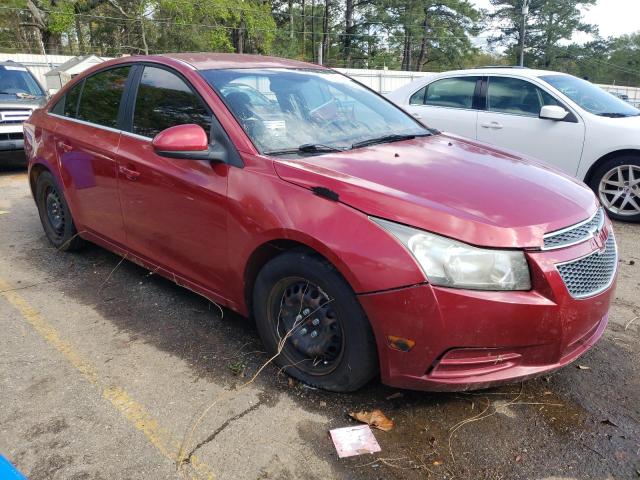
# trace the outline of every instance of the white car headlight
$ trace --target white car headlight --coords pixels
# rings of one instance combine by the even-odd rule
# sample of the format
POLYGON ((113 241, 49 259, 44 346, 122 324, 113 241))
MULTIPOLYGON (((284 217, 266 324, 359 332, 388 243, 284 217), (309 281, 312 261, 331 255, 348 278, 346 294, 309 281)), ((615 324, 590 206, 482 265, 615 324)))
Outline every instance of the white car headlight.
POLYGON ((427 232, 382 219, 370 217, 373 221, 392 234, 410 251, 423 271, 428 281, 435 285, 464 289, 485 290, 531 290, 530 272, 523 251, 483 249, 427 232))

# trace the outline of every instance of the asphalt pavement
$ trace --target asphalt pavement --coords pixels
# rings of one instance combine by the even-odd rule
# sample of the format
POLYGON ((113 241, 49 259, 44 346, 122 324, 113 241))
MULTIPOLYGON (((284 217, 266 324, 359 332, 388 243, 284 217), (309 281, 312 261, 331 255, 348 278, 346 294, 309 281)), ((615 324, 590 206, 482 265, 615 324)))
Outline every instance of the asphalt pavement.
POLYGON ((78 253, 61 253, 50 246, 43 233, 23 169, 0 169, 0 452, 32 480, 171 479, 454 479, 640 479, 640 225, 615 224, 620 251, 619 285, 608 328, 599 344, 575 363, 550 376, 496 389, 470 393, 436 394, 390 389, 375 381, 355 394, 337 394, 315 390, 290 380, 270 364, 253 380, 253 376, 267 360, 252 322, 94 245, 78 253), (354 424, 347 412, 378 408, 396 422, 393 431, 374 431, 382 452, 339 460, 327 431, 354 424))

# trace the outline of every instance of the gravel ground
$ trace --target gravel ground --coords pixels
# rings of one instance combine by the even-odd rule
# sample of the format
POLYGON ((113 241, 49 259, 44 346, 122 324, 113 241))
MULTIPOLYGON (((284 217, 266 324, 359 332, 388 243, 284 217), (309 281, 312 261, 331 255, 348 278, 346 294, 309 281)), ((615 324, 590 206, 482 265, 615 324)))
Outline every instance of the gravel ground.
POLYGON ((150 479, 181 478, 252 479, 453 479, 631 479, 640 477, 640 350, 638 343, 640 328, 640 258, 638 225, 616 224, 620 253, 620 278, 609 326, 602 340, 575 364, 546 377, 503 388, 464 394, 432 394, 391 389, 375 381, 355 394, 329 394, 290 381, 270 365, 252 383, 237 392, 233 389, 249 379, 266 360, 253 324, 230 311, 221 311, 208 301, 98 247, 90 246, 75 255, 56 252, 45 240, 23 170, 0 171, 0 423, 0 451, 32 480, 150 479), (391 432, 374 431, 383 450, 378 454, 339 460, 327 433, 330 429, 354 424, 347 416, 348 411, 380 408, 397 423, 391 432))

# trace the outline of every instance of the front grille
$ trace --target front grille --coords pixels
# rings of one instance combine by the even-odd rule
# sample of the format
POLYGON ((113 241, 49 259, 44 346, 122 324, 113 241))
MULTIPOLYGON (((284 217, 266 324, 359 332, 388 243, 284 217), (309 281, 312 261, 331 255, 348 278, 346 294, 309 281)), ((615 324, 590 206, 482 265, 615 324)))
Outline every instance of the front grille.
POLYGON ((554 232, 544 235, 544 250, 548 250, 555 249, 577 244, 592 238, 595 232, 601 230, 604 225, 605 219, 604 211, 601 207, 590 219, 573 226, 554 232))
POLYGON ((0 133, 0 141, 21 140, 23 139, 23 133, 21 132, 16 132, 14 133, 0 133))
POLYGON ((595 295, 603 291, 610 286, 614 278, 617 266, 617 250, 614 236, 611 231, 606 242, 604 252, 597 251, 579 259, 565 263, 556 265, 558 271, 572 297, 577 298, 583 298, 595 295))
POLYGON ((28 109, 23 109, 17 110, 13 109, 11 110, 4 110, 0 111, 0 125, 7 124, 18 124, 22 123, 28 119, 32 112, 32 110, 28 109))

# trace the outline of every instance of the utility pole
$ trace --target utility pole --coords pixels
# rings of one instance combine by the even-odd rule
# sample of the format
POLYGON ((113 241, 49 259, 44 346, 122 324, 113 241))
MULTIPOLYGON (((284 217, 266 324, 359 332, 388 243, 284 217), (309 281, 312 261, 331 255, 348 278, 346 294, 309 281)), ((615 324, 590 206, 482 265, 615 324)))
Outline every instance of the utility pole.
POLYGON ((520 35, 520 62, 519 64, 522 68, 524 65, 524 53, 525 45, 526 27, 527 17, 529 9, 529 0, 523 0, 522 11, 522 23, 520 35))

